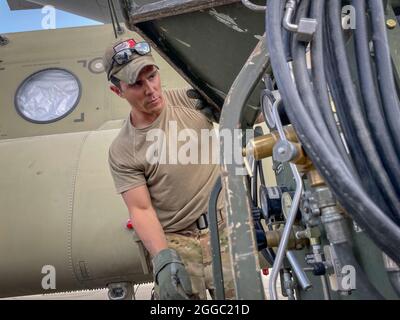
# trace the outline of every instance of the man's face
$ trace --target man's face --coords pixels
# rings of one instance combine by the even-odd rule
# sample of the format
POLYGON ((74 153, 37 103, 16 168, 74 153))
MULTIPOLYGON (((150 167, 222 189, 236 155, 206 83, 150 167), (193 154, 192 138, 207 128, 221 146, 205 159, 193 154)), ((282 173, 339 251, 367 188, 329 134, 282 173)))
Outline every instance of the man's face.
POLYGON ((154 115, 158 116, 161 112, 163 107, 165 105, 161 87, 161 81, 158 69, 154 66, 147 66, 142 69, 137 78, 137 81, 133 84, 128 84, 122 81, 120 82, 121 92, 121 97, 125 98, 136 110, 134 110, 145 115, 154 115))

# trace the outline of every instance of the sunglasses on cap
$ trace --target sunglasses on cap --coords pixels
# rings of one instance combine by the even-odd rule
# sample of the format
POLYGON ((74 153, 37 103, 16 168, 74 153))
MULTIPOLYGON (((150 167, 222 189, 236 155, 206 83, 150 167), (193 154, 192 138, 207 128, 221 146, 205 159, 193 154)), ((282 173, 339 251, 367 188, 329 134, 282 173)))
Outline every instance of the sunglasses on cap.
POLYGON ((119 65, 123 65, 127 63, 133 59, 134 53, 136 53, 140 55, 145 55, 151 52, 150 45, 146 42, 138 42, 140 43, 136 43, 133 47, 125 48, 120 51, 116 52, 112 59, 113 59, 113 61, 119 65))
POLYGON ((116 52, 112 58, 113 60, 108 73, 108 80, 110 80, 110 74, 113 68, 115 63, 121 66, 128 63, 128 62, 132 61, 135 56, 135 53, 142 56, 150 53, 151 49, 150 45, 146 42, 142 42, 136 43, 133 39, 122 42, 113 48, 116 52))

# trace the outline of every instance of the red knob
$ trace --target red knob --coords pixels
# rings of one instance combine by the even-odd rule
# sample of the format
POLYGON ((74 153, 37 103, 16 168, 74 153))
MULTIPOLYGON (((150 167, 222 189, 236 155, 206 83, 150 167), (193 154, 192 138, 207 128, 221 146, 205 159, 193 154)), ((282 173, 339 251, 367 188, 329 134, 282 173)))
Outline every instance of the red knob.
POLYGON ((263 275, 267 276, 268 274, 269 276, 269 269, 267 268, 263 268, 262 271, 263 275))
POLYGON ((128 219, 126 225, 127 229, 131 229, 129 230, 133 229, 133 225, 131 219, 128 219))

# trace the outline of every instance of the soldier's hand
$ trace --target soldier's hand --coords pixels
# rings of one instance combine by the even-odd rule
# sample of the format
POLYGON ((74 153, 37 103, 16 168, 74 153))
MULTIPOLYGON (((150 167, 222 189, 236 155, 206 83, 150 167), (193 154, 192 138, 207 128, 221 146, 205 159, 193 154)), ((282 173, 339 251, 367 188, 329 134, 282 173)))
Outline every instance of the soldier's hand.
POLYGON ((154 279, 159 288, 159 295, 161 300, 178 300, 189 299, 192 294, 192 290, 190 278, 181 259, 176 251, 172 249, 163 249, 152 259, 153 265, 154 279))
POLYGON ((220 110, 206 102, 200 94, 199 92, 194 89, 188 89, 186 92, 187 96, 191 99, 197 99, 196 108, 198 110, 207 117, 210 121, 214 122, 219 123, 220 116, 221 114, 220 110))

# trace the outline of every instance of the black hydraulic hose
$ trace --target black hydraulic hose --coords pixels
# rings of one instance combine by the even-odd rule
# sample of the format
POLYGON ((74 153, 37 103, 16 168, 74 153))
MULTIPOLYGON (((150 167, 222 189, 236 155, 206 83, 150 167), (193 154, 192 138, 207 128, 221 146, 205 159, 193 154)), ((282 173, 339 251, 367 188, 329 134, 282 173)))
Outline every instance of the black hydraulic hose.
MULTIPOLYGON (((317 107, 317 110, 311 108, 317 104, 317 103, 313 94, 309 95, 311 88, 311 86, 306 63, 305 59, 306 49, 304 43, 298 41, 296 34, 293 38, 292 36, 291 48, 293 59, 293 70, 299 92, 302 99, 307 112, 317 127, 320 132, 320 128, 325 124, 319 121, 321 118, 320 110, 317 107)), ((309 9, 310 0, 302 0, 299 5, 296 12, 296 23, 298 24, 300 19, 307 16, 307 13, 309 9)), ((322 137, 326 143, 332 143, 330 136, 322 135, 322 137)))
POLYGON ((358 69, 360 82, 364 104, 368 121, 372 129, 371 133, 387 172, 390 173, 389 176, 396 191, 398 197, 400 197, 400 161, 393 146, 393 141, 387 128, 385 119, 382 113, 381 103, 377 94, 373 73, 368 38, 366 11, 366 5, 365 1, 351 0, 356 12, 357 27, 355 30, 355 39, 358 69))
MULTIPOLYGON (((293 66, 293 70, 299 92, 307 112, 310 116, 314 124, 325 144, 332 146, 331 152, 333 153, 335 157, 340 157, 340 153, 336 147, 335 142, 332 138, 329 131, 326 126, 314 94, 307 69, 306 60, 306 48, 304 43, 299 42, 294 36, 292 43, 293 66)), ((309 0, 305 1, 302 1, 298 10, 297 15, 299 17, 305 17, 308 9, 309 0)))
MULTIPOLYGON (((350 263, 355 267, 356 271, 357 282, 357 291, 360 295, 362 299, 382 299, 382 297, 377 291, 370 283, 369 279, 365 275, 363 271, 358 264, 352 253, 351 248, 347 248, 350 249, 344 252, 339 250, 341 255, 340 259, 346 259, 344 260, 339 260, 345 265, 350 263)), ((304 55, 305 49, 304 44, 302 49, 295 49, 295 43, 292 49, 292 53, 294 58, 294 72, 296 75, 296 64, 299 68, 298 58, 300 61, 301 72, 303 75, 303 79, 297 79, 298 87, 299 91, 301 90, 302 84, 306 83, 304 76, 306 74, 305 63, 305 59, 302 60, 300 50, 304 55)), ((308 91, 305 95, 312 95, 312 91, 308 91)), ((304 97, 303 100, 305 102, 304 97)))
POLYGON ((380 300, 384 299, 383 297, 371 283, 364 271, 360 266, 358 262, 354 256, 353 251, 349 243, 345 242, 338 244, 332 244, 335 250, 337 257, 343 267, 347 265, 354 267, 356 280, 355 282, 356 290, 362 300, 380 300))
POLYGON ((364 176, 360 173, 366 172, 367 167, 362 157, 360 157, 361 151, 354 139, 355 139, 355 134, 351 124, 346 121, 346 113, 342 114, 342 110, 345 110, 344 104, 345 105, 343 89, 340 79, 334 68, 334 59, 332 51, 332 46, 330 39, 330 31, 328 27, 328 23, 323 24, 323 52, 325 65, 324 66, 327 80, 332 98, 333 98, 337 114, 340 120, 341 129, 346 141, 346 146, 351 145, 354 147, 349 150, 349 157, 355 172, 356 172, 355 177, 359 180, 364 176))
POLYGON ((315 90, 317 100, 326 125, 340 153, 346 162, 347 166, 351 168, 352 164, 350 160, 344 145, 335 119, 333 114, 328 91, 328 86, 324 66, 323 39, 323 26, 325 22, 325 7, 326 1, 312 1, 310 14, 311 18, 316 18, 318 22, 317 29, 311 44, 311 53, 313 85, 315 90))
POLYGON ((390 215, 399 226, 400 224, 400 201, 390 180, 387 173, 384 168, 371 136, 370 131, 365 121, 360 101, 359 101, 352 78, 348 61, 343 37, 341 19, 341 0, 330 0, 328 4, 329 18, 329 22, 332 40, 336 69, 343 85, 345 102, 346 102, 347 117, 340 121, 351 121, 355 132, 358 144, 362 151, 361 157, 365 159, 372 177, 379 188, 384 199, 390 209, 390 215))
POLYGON ((285 104, 287 113, 308 155, 334 192, 340 202, 354 219, 368 234, 374 242, 396 262, 400 263, 400 228, 391 221, 374 203, 356 182, 354 176, 347 174, 348 170, 345 169, 345 164, 341 158, 333 158, 329 146, 325 145, 314 125, 305 111, 304 106, 293 82, 289 68, 285 60, 280 29, 283 15, 284 2, 277 0, 268 0, 268 8, 266 16, 267 43, 274 74, 283 100, 285 104))
POLYGON ((286 61, 290 61, 292 60, 291 43, 293 37, 293 33, 289 31, 282 27, 282 34, 284 45, 285 51, 285 55, 286 61))
MULTIPOLYGON (((335 47, 330 38, 333 31, 328 29, 329 25, 326 23, 324 27, 325 31, 325 37, 327 44, 325 49, 327 58, 327 68, 330 69, 328 73, 329 82, 335 102, 338 113, 349 146, 351 146, 350 151, 351 154, 360 178, 366 190, 371 196, 374 202, 378 204, 383 212, 392 212, 383 197, 381 191, 370 177, 372 175, 358 140, 356 132, 352 122, 349 120, 347 115, 348 105, 345 99, 346 95, 345 89, 343 87, 341 78, 338 75, 338 71, 336 70, 337 62, 333 54, 335 47)), ((393 217, 392 213, 389 214, 393 217)))
POLYGON ((392 63, 386 30, 384 10, 382 1, 368 0, 368 5, 371 11, 372 33, 372 39, 374 44, 375 58, 379 81, 379 85, 383 107, 387 122, 389 126, 397 153, 400 154, 400 104, 396 89, 393 73, 392 63))
POLYGON ((351 160, 354 164, 353 168, 358 174, 353 176, 357 181, 358 185, 362 179, 362 183, 366 191, 371 197, 376 204, 378 204, 382 212, 388 212, 389 210, 379 190, 373 180, 370 178, 369 169, 363 156, 357 141, 353 126, 347 119, 347 116, 344 98, 344 91, 341 80, 338 75, 335 69, 335 60, 333 56, 333 45, 330 36, 331 32, 328 23, 323 24, 324 40, 324 50, 326 74, 330 89, 341 124, 346 140, 347 144, 351 146, 350 153, 351 160))

